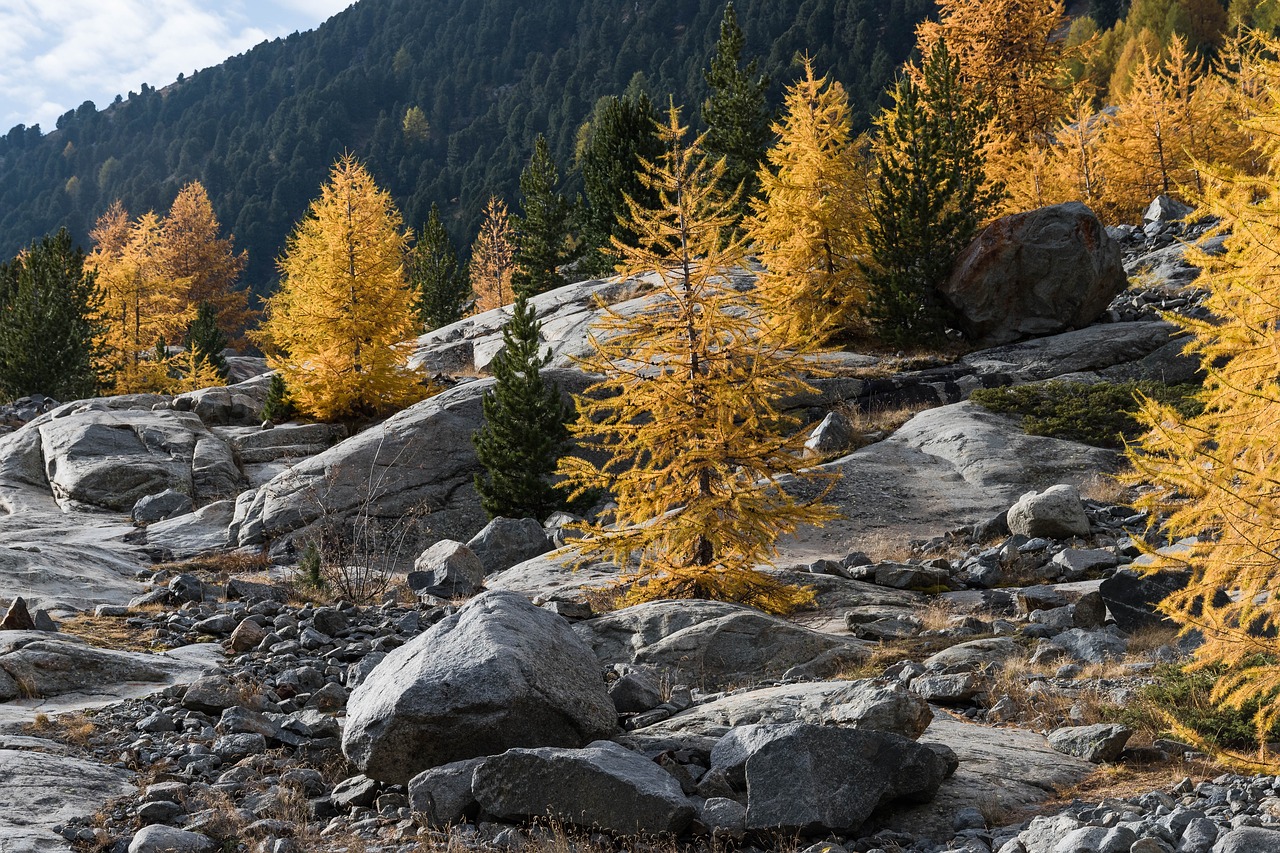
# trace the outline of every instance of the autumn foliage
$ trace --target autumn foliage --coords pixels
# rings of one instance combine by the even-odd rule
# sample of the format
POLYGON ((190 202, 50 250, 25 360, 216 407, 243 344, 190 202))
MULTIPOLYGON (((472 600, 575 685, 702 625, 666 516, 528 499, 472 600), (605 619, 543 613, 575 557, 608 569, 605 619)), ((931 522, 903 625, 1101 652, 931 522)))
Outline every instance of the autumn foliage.
POLYGON ((235 253, 230 236, 224 238, 204 188, 197 182, 183 187, 165 218, 149 212, 133 220, 118 201, 101 216, 91 234, 95 246, 86 263, 95 271, 103 297, 98 318, 103 328, 101 344, 102 369, 115 393, 180 391, 219 383, 216 376, 193 373, 181 359, 158 358, 157 347, 182 343, 202 303, 212 307, 220 331, 229 336, 240 335, 251 318, 245 291, 237 286, 245 255, 235 253))
POLYGON ((767 164, 757 175, 763 193, 753 201, 754 216, 747 221, 747 233, 764 268, 755 293, 767 316, 766 334, 784 345, 813 345, 849 323, 865 302, 865 290, 855 262, 867 189, 866 164, 860 161, 851 129, 847 95, 839 83, 815 75, 810 59, 803 60, 804 76, 786 91, 783 117, 772 126, 778 141, 767 151, 767 164))
POLYGON ((732 236, 735 200, 720 191, 723 162, 705 163, 699 139, 689 143, 674 106, 661 130, 665 153, 654 162, 645 160, 641 178, 660 200, 655 210, 630 202, 630 223, 642 238, 638 247, 615 241, 625 275, 648 276, 655 286, 652 302, 644 312, 626 316, 607 310, 593 333, 594 354, 585 359, 584 369, 606 376, 578 400, 580 418, 572 430, 581 441, 608 454, 599 465, 586 458, 567 457, 560 467, 576 495, 603 488, 615 498, 614 524, 592 526, 579 547, 584 558, 605 557, 627 570, 628 602, 674 597, 702 597, 742 602, 773 611, 786 611, 808 600, 808 592, 783 584, 755 567, 769 558, 776 538, 803 523, 819 523, 833 516, 830 508, 801 501, 784 490, 779 479, 801 471, 801 441, 777 408, 779 399, 808 387, 799 379, 800 359, 758 337, 759 312, 725 274, 741 264, 745 253, 743 238, 732 236))
POLYGON ((323 420, 357 420, 385 413, 423 398, 425 389, 405 366, 405 344, 415 333, 414 297, 406 278, 404 261, 408 238, 392 199, 351 155, 345 155, 334 165, 328 181, 290 237, 280 264, 282 282, 278 293, 269 300, 260 338, 269 352, 270 364, 282 374, 293 404, 306 415, 323 420))
POLYGON ((1210 176, 1203 199, 1204 210, 1222 219, 1217 231, 1225 235, 1225 254, 1212 256, 1198 251, 1194 259, 1205 271, 1196 283, 1210 292, 1205 306, 1215 315, 1213 322, 1171 317, 1193 336, 1187 350, 1199 357, 1207 376, 1201 398, 1203 413, 1190 417, 1146 399, 1140 417, 1151 430, 1129 453, 1140 480, 1155 485, 1143 504, 1164 516, 1164 530, 1173 538, 1198 537, 1185 553, 1155 556, 1149 570, 1190 569, 1190 584, 1161 603, 1161 609, 1188 631, 1197 630, 1205 640, 1196 653, 1196 666, 1225 665, 1229 674, 1217 682, 1214 698, 1238 709, 1261 700, 1256 722, 1258 732, 1265 733, 1280 719, 1280 641, 1280 597, 1280 455, 1274 438, 1280 418, 1280 389, 1275 380, 1280 351, 1277 318, 1280 314, 1280 194, 1280 134, 1280 65, 1270 60, 1262 66, 1271 106, 1247 122, 1244 130, 1267 139, 1265 172, 1257 179, 1224 170, 1210 176))
POLYGON ((509 304, 514 298, 512 276, 515 270, 516 242, 506 203, 496 197, 491 197, 486 206, 481 227, 472 248, 472 254, 469 267, 471 285, 475 296, 473 313, 481 313, 509 304))

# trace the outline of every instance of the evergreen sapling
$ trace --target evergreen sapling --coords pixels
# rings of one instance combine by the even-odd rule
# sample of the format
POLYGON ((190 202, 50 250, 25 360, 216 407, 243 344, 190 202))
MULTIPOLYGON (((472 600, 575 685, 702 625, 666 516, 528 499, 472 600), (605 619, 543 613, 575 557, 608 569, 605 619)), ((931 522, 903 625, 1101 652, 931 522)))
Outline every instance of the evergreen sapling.
POLYGON ((484 508, 490 517, 533 518, 542 520, 565 505, 565 496, 551 479, 567 449, 569 434, 567 425, 574 417, 573 407, 563 400, 557 384, 544 381, 540 371, 551 359, 550 351, 539 355, 540 325, 526 295, 517 294, 512 316, 503 329, 504 347, 491 364, 496 384, 483 397, 484 424, 472 437, 483 472, 474 478, 484 508))

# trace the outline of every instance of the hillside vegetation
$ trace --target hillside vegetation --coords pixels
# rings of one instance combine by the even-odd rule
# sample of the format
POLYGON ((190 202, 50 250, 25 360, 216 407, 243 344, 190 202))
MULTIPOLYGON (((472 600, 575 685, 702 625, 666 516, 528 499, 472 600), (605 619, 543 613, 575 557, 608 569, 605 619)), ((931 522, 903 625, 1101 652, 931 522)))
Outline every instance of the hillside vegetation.
MULTIPOLYGON (((394 198, 410 226, 421 227, 435 201, 455 241, 470 239, 489 195, 512 196, 537 134, 546 134, 557 163, 571 164, 577 131, 601 96, 621 93, 638 72, 646 75, 654 102, 665 106, 667 92, 693 110, 707 94, 703 74, 713 52, 724 4, 719 0, 559 0, 536 4, 499 0, 362 0, 313 31, 276 40, 160 89, 147 85, 102 110, 89 101, 60 117, 54 132, 17 126, 0 139, 0 255, 9 256, 36 236, 65 225, 84 244, 95 219, 117 198, 132 212, 167 209, 181 187, 196 179, 207 188, 215 211, 249 255, 244 279, 259 293, 270 285, 285 237, 336 159, 347 151, 356 154, 394 198)), ((776 102, 797 71, 792 58, 804 50, 848 87, 855 124, 866 127, 879 97, 914 43, 914 26, 934 5, 928 0, 742 0, 737 4, 747 42, 745 56, 758 57, 776 102)))

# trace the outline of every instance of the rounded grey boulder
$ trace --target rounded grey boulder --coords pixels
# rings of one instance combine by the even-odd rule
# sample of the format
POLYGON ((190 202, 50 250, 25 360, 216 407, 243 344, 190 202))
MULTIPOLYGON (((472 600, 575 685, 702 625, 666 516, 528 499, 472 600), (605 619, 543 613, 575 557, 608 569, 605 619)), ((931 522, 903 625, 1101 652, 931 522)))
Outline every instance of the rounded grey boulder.
POLYGON ((342 744, 344 754, 366 775, 385 782, 405 784, 419 772, 454 761, 501 753, 514 747, 578 747, 614 734, 618 720, 595 657, 561 616, 535 606, 519 594, 498 590, 478 596, 454 614, 388 655, 351 694, 342 744))
POLYGON ((211 839, 201 834, 157 824, 145 827, 135 834, 128 847, 128 853, 204 853, 214 850, 217 846, 211 839))
POLYGON ((1035 538, 1067 539, 1076 536, 1089 536, 1090 526, 1078 492, 1075 487, 1068 485, 1055 485, 1042 492, 1030 492, 1022 496, 1008 511, 1008 525, 1013 533, 1035 538))

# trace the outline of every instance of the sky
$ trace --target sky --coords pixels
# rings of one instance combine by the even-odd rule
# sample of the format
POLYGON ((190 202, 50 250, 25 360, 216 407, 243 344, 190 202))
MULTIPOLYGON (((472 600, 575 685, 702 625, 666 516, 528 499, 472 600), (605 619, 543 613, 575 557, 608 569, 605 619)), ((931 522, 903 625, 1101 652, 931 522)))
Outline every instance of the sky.
POLYGON ((40 124, 45 133, 54 129, 57 117, 91 99, 100 110, 111 103, 116 96, 139 90, 142 83, 161 89, 182 74, 211 67, 266 40, 313 28, 351 4, 352 0, 0 0, 0 135, 16 124, 40 124))

